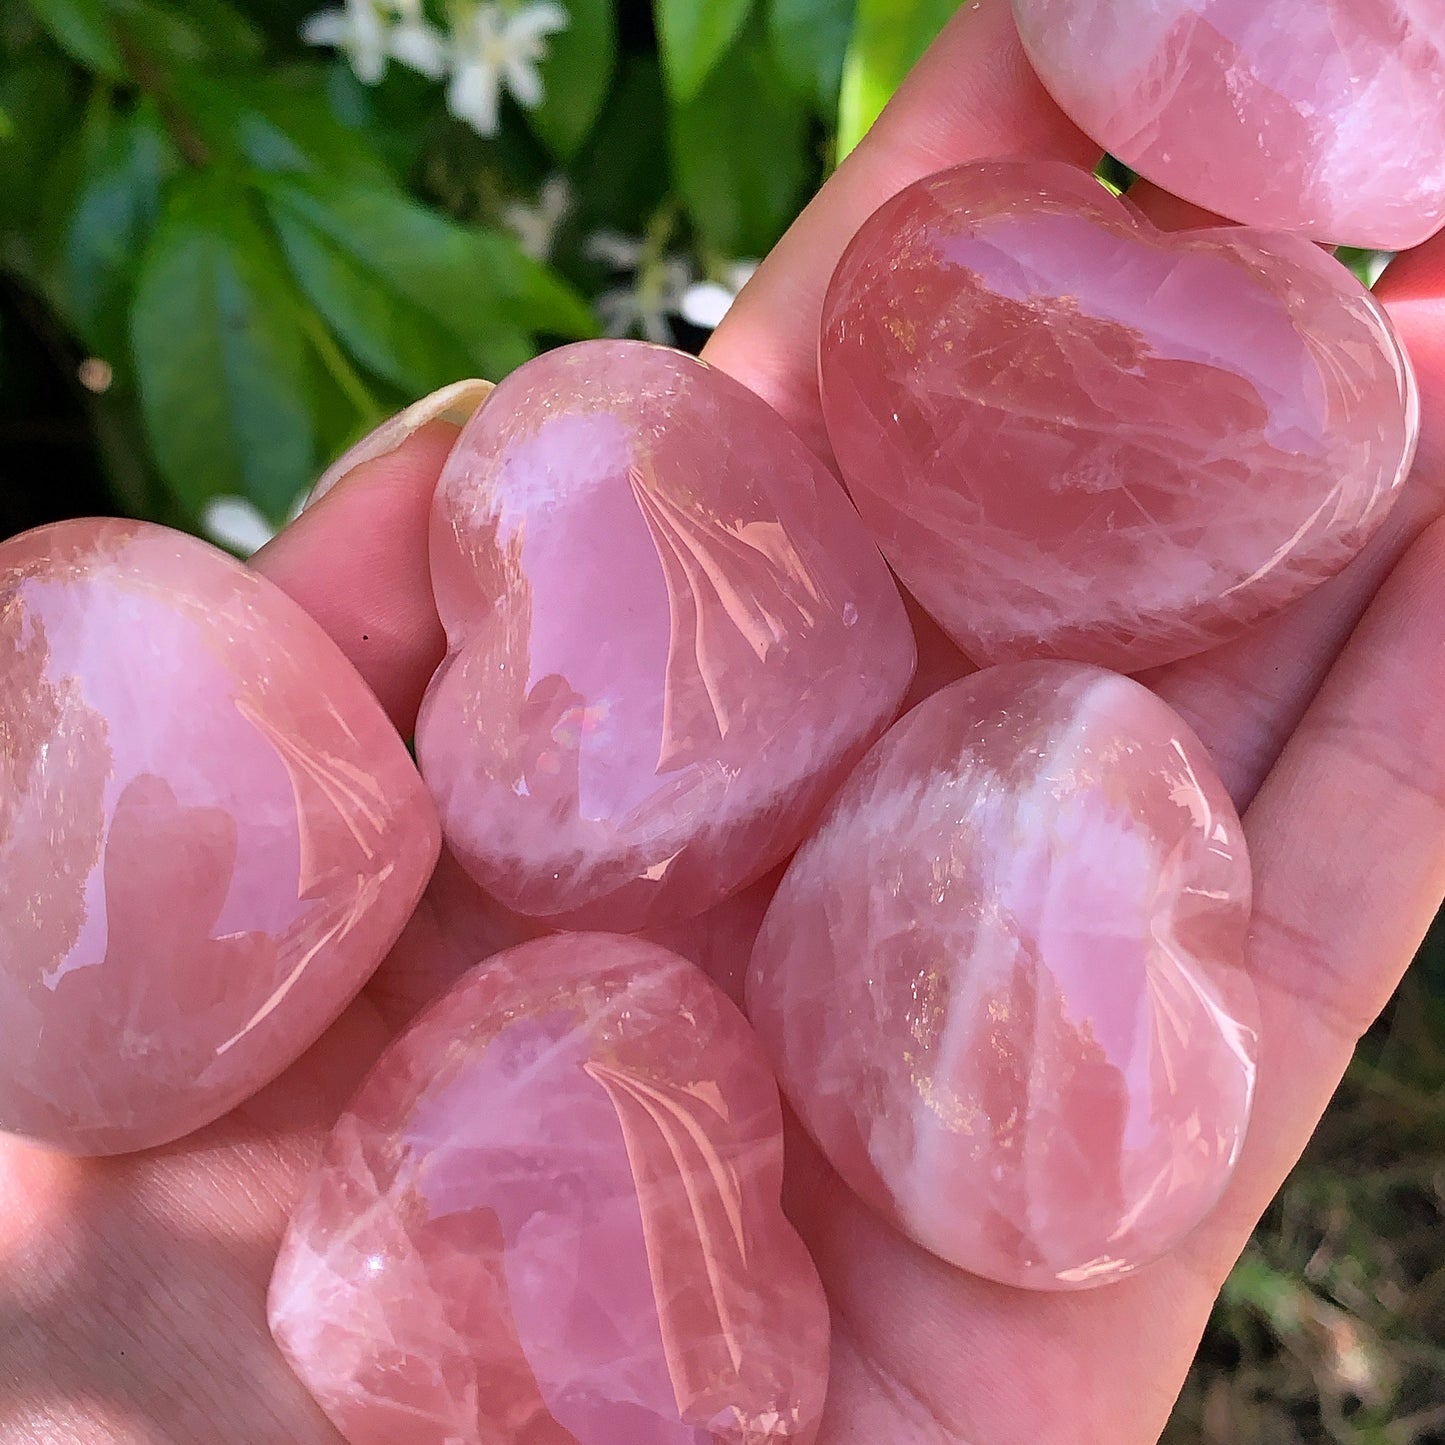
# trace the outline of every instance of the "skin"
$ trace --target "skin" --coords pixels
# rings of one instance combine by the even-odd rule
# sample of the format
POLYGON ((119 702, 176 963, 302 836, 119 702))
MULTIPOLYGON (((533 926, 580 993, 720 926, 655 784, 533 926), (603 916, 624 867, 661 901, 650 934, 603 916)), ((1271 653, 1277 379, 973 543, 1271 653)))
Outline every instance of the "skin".
MULTIPOLYGON (((1023 1293, 960 1274, 896 1235, 852 1199, 799 1139, 792 1150, 788 1205, 817 1259, 836 1314, 833 1380, 821 1445, 1144 1445, 1161 1432, 1224 1277, 1312 1131, 1363 1032, 1394 990, 1445 891, 1445 264, 1445 236, 1398 260, 1378 289, 1413 351, 1424 393, 1425 438, 1416 470, 1386 530, 1347 571, 1291 611, 1237 643, 1146 678, 1200 733, 1244 812, 1258 882, 1250 961, 1264 1008, 1257 1118, 1225 1202, 1175 1253, 1113 1288, 1066 1296, 1023 1293)), ((169 1149, 104 1161, 73 1161, 0 1137, 0 1441, 90 1445, 307 1445, 340 1439, 279 1361, 264 1328, 264 1290, 287 1208, 326 1127, 389 1033, 389 1007, 407 980, 386 979, 386 991, 363 996, 311 1054, 232 1116, 169 1149)), ((828 454, 815 385, 817 317, 830 268, 856 228, 880 202, 920 175, 968 159, 1011 153, 1092 163, 1097 153, 1049 101, 1025 67, 1004 0, 966 4, 881 120, 775 250, 711 342, 708 358, 765 396, 822 455, 828 454)), ((255 564, 314 612, 367 677, 404 733, 443 647, 427 584, 424 527, 430 492, 456 429, 438 421, 355 472, 259 556, 255 564)), ((1200 224, 1199 214, 1141 190, 1135 196, 1166 225, 1200 224)))

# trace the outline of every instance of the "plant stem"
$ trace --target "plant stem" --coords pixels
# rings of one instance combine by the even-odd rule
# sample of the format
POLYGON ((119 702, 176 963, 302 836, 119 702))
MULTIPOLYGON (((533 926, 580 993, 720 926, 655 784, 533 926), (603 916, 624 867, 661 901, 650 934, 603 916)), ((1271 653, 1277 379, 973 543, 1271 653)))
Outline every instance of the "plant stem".
POLYGON ((116 28, 117 43, 140 89, 153 98, 164 122, 184 160, 193 168, 200 169, 210 164, 212 158, 208 145, 176 97, 168 73, 118 22, 116 28))
POLYGON ((371 425, 383 419, 384 409, 367 387, 363 379, 341 349, 315 310, 309 306, 303 306, 298 309, 302 330, 310 341, 326 370, 366 424, 371 425))

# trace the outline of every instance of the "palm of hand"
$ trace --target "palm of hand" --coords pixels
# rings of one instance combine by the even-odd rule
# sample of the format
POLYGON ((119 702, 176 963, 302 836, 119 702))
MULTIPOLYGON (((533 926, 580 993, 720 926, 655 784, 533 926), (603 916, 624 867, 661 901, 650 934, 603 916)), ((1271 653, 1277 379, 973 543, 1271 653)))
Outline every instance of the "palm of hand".
MULTIPOLYGON (((1222 1207, 1173 1254, 1119 1285, 1086 1294, 1031 1295, 957 1273, 897 1235, 850 1196, 801 1138, 792 1141, 789 1206, 824 1276, 834 1309, 833 1381, 821 1445, 887 1441, 894 1445, 1144 1445, 1158 1437, 1223 1277, 1317 1121, 1358 1037, 1388 997, 1431 918, 1445 873, 1445 718, 1434 679, 1445 635, 1445 241, 1400 258, 1378 290, 1412 348, 1425 397, 1425 441, 1415 473, 1383 535, 1340 578, 1248 638, 1145 679, 1197 728, 1244 812, 1257 875, 1251 962, 1264 1013, 1257 1115, 1242 1164, 1222 1207)), ((339 1438, 280 1360, 264 1329, 263 1292, 286 1213, 323 1133, 403 1012, 432 989, 429 980, 384 973, 315 1049, 261 1095, 205 1132, 144 1156, 71 1162, 0 1137, 0 1440, 172 1445, 192 1440, 297 1445, 339 1438)), ((831 264, 868 212, 912 178, 951 163, 997 153, 1097 159, 1027 74, 1003 0, 963 10, 875 130, 784 240, 712 342, 707 356, 770 400, 810 443, 826 454, 815 381, 816 318, 831 264)), ((442 644, 427 588, 424 527, 429 492, 455 432, 435 422, 387 457, 365 464, 259 557, 256 564, 305 604, 354 658, 405 732, 442 644), (366 579, 366 646, 354 579, 366 579)), ((1150 194, 1141 200, 1161 224, 1190 224, 1186 207, 1150 194)))

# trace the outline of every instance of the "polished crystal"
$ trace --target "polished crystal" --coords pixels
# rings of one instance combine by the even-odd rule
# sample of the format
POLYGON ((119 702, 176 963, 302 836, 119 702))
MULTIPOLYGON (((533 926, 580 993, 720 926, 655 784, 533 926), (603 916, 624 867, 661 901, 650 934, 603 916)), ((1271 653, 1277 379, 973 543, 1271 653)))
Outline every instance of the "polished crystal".
POLYGON ((942 690, 898 722, 869 754, 790 866, 764 920, 747 978, 746 1004, 792 1105, 847 1184, 945 1261, 1013 1286, 1059 1289, 1114 1281, 1176 1244, 1215 1204, 1239 1156, 1255 1080, 1257 1002, 1243 963, 1252 883, 1240 822, 1202 747, 1172 711, 1137 682, 1078 663, 1036 662, 989 668, 942 690))
POLYGON ((1382 521, 1408 470, 1418 434, 1418 396, 1409 363, 1382 309, 1345 267, 1302 238, 1229 228, 1165 234, 1083 172, 1058 163, 1004 161, 963 166, 913 184, 872 216, 850 246, 828 290, 821 343, 822 396, 831 445, 861 513, 906 586, 976 663, 1054 656, 1133 670, 1207 649, 1285 606, 1346 565, 1382 521))

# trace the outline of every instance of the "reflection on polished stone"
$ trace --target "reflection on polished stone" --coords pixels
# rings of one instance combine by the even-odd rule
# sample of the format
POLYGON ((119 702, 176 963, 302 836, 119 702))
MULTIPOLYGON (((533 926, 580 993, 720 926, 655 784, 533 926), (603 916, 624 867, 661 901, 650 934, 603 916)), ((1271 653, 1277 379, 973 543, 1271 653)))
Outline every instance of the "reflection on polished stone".
POLYGON ((960 1267, 1012 1285, 1071 1289, 1116 1279, 1176 1244, 1215 1204, 1238 1158, 1256 1076, 1256 999, 1242 962, 1252 888, 1241 825, 1199 742, 1161 700, 1129 679, 1079 664, 1035 662, 989 668, 942 690, 905 717, 871 751, 789 867, 762 926, 747 980, 746 1007, 778 1069, 785 1095, 848 1185, 930 1250, 960 1267))
POLYGON ((0 1126, 79 1153, 111 1153, 164 1143, 215 1119, 281 1072, 340 1014, 395 940, 424 886, 440 844, 435 812, 397 734, 355 671, 313 621, 278 590, 210 546, 157 526, 108 520, 61 523, 0 544, 0 1126))
POLYGON ((812 1261, 781 1212, 782 1137, 777 1089, 744 1018, 693 966, 654 944, 613 935, 559 934, 508 950, 465 976, 384 1054, 339 1122, 290 1226, 271 1287, 270 1323, 283 1352, 351 1445, 798 1445, 814 1440, 827 1383, 828 1309, 812 1261))
POLYGON ((1062 108, 1093 140, 1164 189, 1237 222, 1306 234, 1321 241, 1390 250, 1416 246, 1445 224, 1445 8, 1436 0, 1014 0, 1021 36, 1037 71, 1062 108))
POLYGON ((914 668, 913 640, 895 584, 841 488, 768 406, 729 377, 685 355, 636 342, 594 342, 563 348, 527 364, 498 387, 463 431, 440 480, 433 521, 431 572, 450 651, 422 706, 417 755, 440 808, 448 843, 470 873, 508 907, 549 922, 633 930, 696 915, 781 862, 897 707, 914 668))
POLYGON ((860 512, 905 585, 976 663, 1055 655, 1133 671, 1207 649, 1285 606, 1346 565, 1382 521, 1408 470, 1418 433, 1418 396, 1408 362, 1383 311, 1347 269, 1302 238, 1227 228, 1165 234, 1083 172, 1055 162, 990 162, 956 168, 910 186, 867 222, 846 252, 827 295, 821 347, 822 394, 830 441, 860 512))

